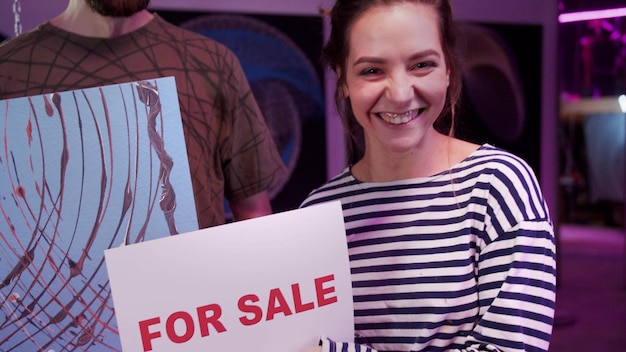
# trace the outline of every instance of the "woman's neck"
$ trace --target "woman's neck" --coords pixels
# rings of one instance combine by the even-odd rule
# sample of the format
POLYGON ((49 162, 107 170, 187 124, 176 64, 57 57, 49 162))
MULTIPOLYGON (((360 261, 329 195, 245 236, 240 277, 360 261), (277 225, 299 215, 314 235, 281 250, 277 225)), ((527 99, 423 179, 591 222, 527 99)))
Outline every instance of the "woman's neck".
POLYGON ((449 161, 451 138, 447 136, 436 133, 431 136, 431 140, 423 146, 401 153, 392 153, 381 150, 366 149, 364 157, 352 167, 352 174, 361 181, 366 182, 383 182, 420 177, 430 176, 446 170, 450 167, 449 161))
POLYGON ((390 153, 366 151, 365 156, 352 167, 351 171, 354 177, 363 182, 384 182, 422 177, 432 176, 451 169, 456 165, 460 163, 481 146, 445 135, 436 133, 433 140, 430 140, 427 147, 422 147, 411 152, 395 155, 390 153))

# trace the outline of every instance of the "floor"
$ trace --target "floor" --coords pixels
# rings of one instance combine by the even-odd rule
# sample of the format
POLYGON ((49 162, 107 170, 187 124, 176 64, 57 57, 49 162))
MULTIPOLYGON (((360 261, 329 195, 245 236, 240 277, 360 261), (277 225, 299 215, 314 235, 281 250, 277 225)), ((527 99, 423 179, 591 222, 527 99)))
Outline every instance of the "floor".
POLYGON ((564 352, 579 351, 626 352, 626 280, 624 252, 624 234, 621 230, 596 227, 568 226, 560 226, 560 240, 558 246, 558 282, 555 324, 551 343, 550 352, 564 352))

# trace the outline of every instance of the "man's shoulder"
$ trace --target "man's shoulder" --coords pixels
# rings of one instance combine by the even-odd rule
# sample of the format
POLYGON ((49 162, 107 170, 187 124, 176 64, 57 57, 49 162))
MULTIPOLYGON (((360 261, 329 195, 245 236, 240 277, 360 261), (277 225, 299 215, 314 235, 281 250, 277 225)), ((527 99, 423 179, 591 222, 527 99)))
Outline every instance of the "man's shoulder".
POLYGON ((187 39, 195 39, 207 42, 219 44, 216 40, 200 33, 198 33, 190 29, 182 27, 171 22, 155 13, 154 15, 154 19, 151 24, 153 25, 152 29, 154 30, 155 26, 161 27, 167 34, 176 36, 177 37, 184 37, 187 39))
POLYGON ((180 46, 182 44, 193 51, 194 46, 202 51, 219 52, 227 56, 232 55, 232 50, 227 47, 227 46, 212 38, 187 28, 176 25, 172 23, 155 13, 155 17, 151 24, 150 29, 153 33, 157 31, 167 38, 175 38, 180 46))
POLYGON ((15 37, 7 39, 0 43, 0 58, 4 58, 6 54, 13 52, 17 49, 24 48, 32 45, 36 43, 40 40, 42 34, 47 33, 50 29, 50 25, 46 22, 39 25, 33 29, 29 31, 23 33, 15 37))

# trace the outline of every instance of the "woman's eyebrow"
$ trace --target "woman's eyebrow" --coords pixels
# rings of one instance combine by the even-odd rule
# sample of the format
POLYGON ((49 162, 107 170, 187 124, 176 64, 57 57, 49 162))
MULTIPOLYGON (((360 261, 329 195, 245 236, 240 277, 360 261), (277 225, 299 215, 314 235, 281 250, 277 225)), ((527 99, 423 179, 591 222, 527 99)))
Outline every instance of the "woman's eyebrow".
MULTIPOLYGON (((385 62, 385 60, 381 58, 373 56, 364 56, 357 59, 352 65, 355 66, 363 63, 376 64, 381 64, 385 62)), ((433 49, 428 49, 423 51, 417 52, 410 56, 409 60, 416 60, 421 59, 425 57, 432 56, 440 57, 440 53, 433 49)))

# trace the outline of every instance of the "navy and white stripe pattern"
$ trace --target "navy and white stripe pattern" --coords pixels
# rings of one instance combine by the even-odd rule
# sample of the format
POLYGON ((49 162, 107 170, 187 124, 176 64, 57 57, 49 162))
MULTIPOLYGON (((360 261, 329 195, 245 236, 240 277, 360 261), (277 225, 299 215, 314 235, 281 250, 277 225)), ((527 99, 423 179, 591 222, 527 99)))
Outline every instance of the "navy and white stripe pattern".
POLYGON ((354 301, 356 345, 324 340, 324 351, 365 351, 367 346, 382 351, 548 351, 554 315, 556 284, 555 242, 551 220, 535 175, 526 162, 509 152, 485 144, 466 159, 448 171, 429 177, 380 183, 362 183, 355 179, 347 169, 314 192, 302 203, 302 207, 339 199, 342 203, 350 257, 354 301))

